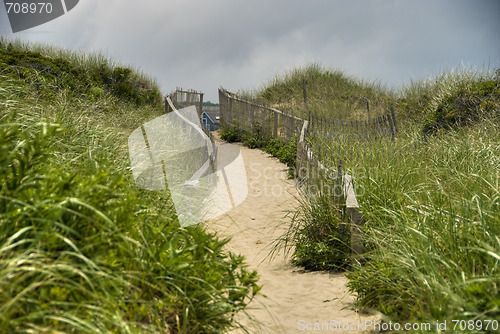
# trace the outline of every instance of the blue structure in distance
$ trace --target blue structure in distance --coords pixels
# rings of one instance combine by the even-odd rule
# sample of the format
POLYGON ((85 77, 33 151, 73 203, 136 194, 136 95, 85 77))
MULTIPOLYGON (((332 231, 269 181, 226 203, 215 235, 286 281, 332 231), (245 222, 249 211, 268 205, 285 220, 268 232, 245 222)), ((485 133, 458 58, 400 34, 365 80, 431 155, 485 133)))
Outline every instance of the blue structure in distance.
POLYGON ((220 116, 219 115, 219 111, 211 110, 203 110, 201 117, 201 121, 202 125, 210 131, 215 131, 219 129, 219 120, 220 116))

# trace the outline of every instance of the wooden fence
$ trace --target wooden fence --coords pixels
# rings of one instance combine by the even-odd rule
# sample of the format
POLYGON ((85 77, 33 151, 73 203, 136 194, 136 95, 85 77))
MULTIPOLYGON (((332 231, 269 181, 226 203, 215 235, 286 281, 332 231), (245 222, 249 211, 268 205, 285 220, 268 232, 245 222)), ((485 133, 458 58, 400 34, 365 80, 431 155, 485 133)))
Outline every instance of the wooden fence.
POLYGON ((345 211, 350 223, 351 241, 351 251, 353 255, 353 261, 357 261, 357 256, 363 254, 363 240, 362 233, 364 221, 362 212, 359 210, 359 206, 354 189, 354 185, 351 175, 344 173, 342 160, 338 160, 336 171, 325 166, 308 144, 306 135, 309 127, 309 121, 305 121, 297 141, 297 158, 296 156, 297 180, 298 184, 302 185, 306 184, 309 189, 316 187, 320 191, 324 191, 325 182, 328 182, 328 192, 333 195, 337 204, 341 205, 345 205, 345 211))
MULTIPOLYGON (((201 118, 202 109, 203 101, 203 93, 192 90, 188 91, 185 91, 180 88, 177 89, 166 96, 165 101, 165 109, 166 113, 173 112, 178 112, 178 110, 189 106, 194 105, 197 109, 198 116, 201 118)), ((204 134, 210 141, 210 147, 209 152, 212 152, 210 158, 214 166, 216 165, 217 155, 217 146, 212 132, 201 123, 200 122, 201 131, 202 129, 204 134)), ((196 129, 198 127, 198 123, 194 123, 192 127, 196 129)), ((190 123, 188 119, 186 122, 190 123)))
POLYGON ((389 139, 394 140, 398 130, 394 111, 392 108, 390 113, 378 117, 374 119, 358 120, 348 120, 338 119, 310 114, 309 121, 308 137, 310 142, 314 143, 314 150, 321 161, 325 158, 335 156, 344 160, 360 154, 377 156, 376 155, 384 152, 360 152, 356 152, 356 148, 363 142, 371 142, 384 139, 389 139))
POLYGON ((354 145, 356 141, 389 138, 394 139, 397 133, 397 126, 394 111, 389 114, 371 120, 357 121, 336 120, 311 114, 309 120, 305 120, 253 101, 247 101, 219 87, 219 100, 221 116, 221 129, 239 128, 249 130, 254 134, 282 139, 287 141, 297 135, 297 157, 296 163, 298 184, 321 187, 327 179, 338 204, 345 205, 346 212, 351 228, 351 248, 354 262, 357 256, 363 253, 363 240, 362 236, 363 222, 363 215, 359 208, 351 175, 343 173, 343 161, 339 159, 335 171, 323 165, 321 152, 314 152, 309 144, 310 138, 313 143, 317 139, 343 142, 354 145))
MULTIPOLYGON (((193 90, 184 90, 181 88, 177 88, 177 89, 168 95, 168 96, 173 104, 177 109, 181 109, 185 107, 193 105, 196 106, 198 115, 200 118, 203 111, 203 99, 204 93, 193 90)), ((167 112, 172 111, 167 109, 167 112)))
POLYGON ((245 100, 230 92, 220 87, 219 92, 220 117, 221 127, 223 129, 239 128, 249 131, 254 134, 266 137, 279 138, 285 141, 289 141, 293 136, 297 137, 304 123, 304 120, 258 102, 245 100))
POLYGON ((398 131, 394 111, 392 108, 390 113, 385 115, 379 116, 374 119, 358 120, 345 120, 311 114, 309 117, 310 130, 310 134, 313 138, 322 137, 322 139, 341 141, 349 143, 353 143, 357 141, 367 141, 380 139, 388 137, 394 139, 398 131))

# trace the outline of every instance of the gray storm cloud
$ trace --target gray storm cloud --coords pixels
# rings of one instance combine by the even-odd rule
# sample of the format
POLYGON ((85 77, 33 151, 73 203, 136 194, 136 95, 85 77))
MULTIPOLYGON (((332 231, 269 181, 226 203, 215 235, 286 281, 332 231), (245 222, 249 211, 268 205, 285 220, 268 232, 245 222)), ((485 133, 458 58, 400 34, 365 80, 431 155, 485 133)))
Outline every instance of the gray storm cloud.
MULTIPOLYGON (((328 0, 306 1, 263 0, 251 1, 152 1, 113 0, 107 1, 83 0, 69 13, 49 23, 15 35, 23 39, 54 44, 65 47, 87 50, 99 50, 115 60, 132 65, 156 77, 166 92, 180 86, 204 91, 208 100, 217 101, 217 86, 222 85, 233 90, 258 87, 276 74, 294 66, 314 62, 369 80, 377 80, 391 85, 434 74, 446 68, 452 68, 462 65, 500 67, 500 46, 497 35, 500 30, 500 1, 494 0, 475 1, 469 0, 417 1, 336 1, 328 0)), ((12 36, 1 22, 2 33, 12 36)), ((3 22, 5 13, 1 12, 0 17, 3 22)))

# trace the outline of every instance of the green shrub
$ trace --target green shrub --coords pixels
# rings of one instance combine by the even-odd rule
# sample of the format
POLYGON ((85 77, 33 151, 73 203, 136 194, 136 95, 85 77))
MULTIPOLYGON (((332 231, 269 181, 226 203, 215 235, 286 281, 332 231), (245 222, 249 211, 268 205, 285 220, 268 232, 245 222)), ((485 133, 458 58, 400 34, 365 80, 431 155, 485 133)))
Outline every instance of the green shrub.
POLYGON ((282 235, 275 244, 274 252, 282 248, 287 252, 293 249, 291 262, 296 265, 301 266, 308 270, 331 270, 340 271, 344 270, 349 266, 351 257, 350 236, 349 227, 342 221, 343 213, 341 209, 335 204, 335 200, 330 195, 322 193, 318 194, 302 194, 299 207, 291 216, 291 221, 288 226, 287 232, 282 235))
POLYGON ((252 149, 261 148, 266 152, 277 158, 289 167, 295 167, 296 163, 297 141, 296 137, 292 137, 288 143, 287 143, 280 139, 272 139, 255 134, 252 134, 238 128, 232 128, 234 129, 222 130, 221 133, 221 139, 229 143, 236 142, 243 142, 248 147, 252 149))
POLYGON ((428 97, 422 107, 423 111, 426 116, 426 120, 423 127, 423 132, 425 135, 432 134, 441 129, 447 129, 470 125, 486 117, 494 117, 498 116, 500 108, 500 81, 490 76, 481 76, 466 72, 462 72, 455 74, 444 74, 425 88, 426 93, 420 96, 424 95, 428 97))
POLYGON ((103 97, 105 93, 103 89, 102 88, 93 86, 89 90, 89 97, 94 100, 103 97))
POLYGON ((276 157, 283 163, 292 168, 296 166, 297 141, 296 137, 292 137, 288 143, 280 139, 270 139, 266 144, 263 149, 266 152, 276 157))
POLYGON ((433 103, 429 104, 427 120, 423 128, 423 133, 426 135, 434 133, 440 129, 446 129, 469 125, 486 117, 494 117, 499 115, 500 105, 500 81, 496 80, 491 80, 487 81, 481 80, 471 81, 467 81, 461 82, 455 86, 449 87, 448 91, 440 96, 435 97, 433 103))
POLYGON ((109 62, 103 60, 86 68, 74 63, 60 56, 49 57, 37 51, 25 50, 15 47, 11 42, 0 45, 0 70, 18 77, 31 85, 43 95, 47 97, 53 97, 56 92, 63 91, 78 97, 85 95, 94 96, 97 88, 103 90, 109 91, 118 98, 132 102, 139 106, 148 104, 159 107, 161 103, 161 95, 157 87, 151 82, 141 77, 131 69, 126 67, 112 67, 109 62))
POLYGON ((260 144, 258 139, 255 137, 249 137, 251 138, 247 138, 245 142, 245 145, 250 148, 253 149, 260 147, 259 144, 260 144))
POLYGON ((206 232, 199 225, 180 229, 172 201, 167 192, 151 192, 138 189, 132 179, 126 142, 130 132, 146 121, 163 113, 156 103, 138 107, 130 98, 120 98, 110 90, 116 80, 122 80, 144 93, 154 97, 155 85, 145 77, 120 69, 115 72, 107 60, 42 48, 33 52, 29 46, 7 43, 0 39, 0 71, 2 75, 0 82, 0 332, 5 333, 111 333, 221 333, 239 325, 233 321, 235 314, 244 308, 259 290, 256 273, 247 269, 242 257, 226 252, 226 241, 206 232), (3 66, 6 56, 16 55, 15 66, 3 66), (85 69, 82 73, 69 76, 71 69, 85 69), (23 63, 21 58, 26 55, 32 60, 23 63), (69 79, 72 86, 63 83, 69 79))
POLYGON ((172 207, 162 214, 148 215, 139 214, 145 205, 139 200, 144 198, 140 191, 129 188, 120 172, 113 171, 76 175, 67 169, 50 165, 52 138, 62 131, 57 125, 43 124, 38 132, 24 132, 14 123, 15 117, 4 117, 0 129, 0 297, 0 331, 8 333, 42 327, 47 331, 107 332, 127 327, 135 333, 176 327, 180 323, 182 332, 217 333, 232 325, 232 316, 247 305, 249 296, 257 293, 256 273, 245 270, 242 257, 227 255, 223 247, 227 241, 221 241, 197 227, 179 230, 172 207))
POLYGON ((231 143, 236 142, 240 142, 244 141, 247 136, 247 134, 241 130, 237 128, 231 128, 233 129, 222 130, 220 133, 221 139, 227 142, 231 143))
POLYGON ((285 142, 280 139, 274 139, 274 138, 270 140, 269 141, 264 148, 264 151, 274 156, 277 156, 281 149, 282 150, 285 146, 285 142))

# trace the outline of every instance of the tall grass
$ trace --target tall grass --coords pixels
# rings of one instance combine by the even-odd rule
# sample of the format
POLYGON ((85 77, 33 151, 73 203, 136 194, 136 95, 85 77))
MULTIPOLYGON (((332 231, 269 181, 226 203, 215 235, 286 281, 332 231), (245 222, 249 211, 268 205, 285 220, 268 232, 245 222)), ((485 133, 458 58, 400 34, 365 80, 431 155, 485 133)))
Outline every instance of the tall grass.
POLYGON ((345 271, 350 265, 350 232, 348 226, 345 222, 345 207, 339 206, 332 194, 327 191, 322 191, 320 186, 319 194, 305 190, 300 193, 298 209, 290 212, 284 223, 287 231, 275 241, 271 256, 283 251, 285 255, 291 255, 291 263, 309 270, 345 271))
POLYGON ((108 60, 103 56, 99 54, 76 52, 52 47, 45 45, 30 44, 17 40, 1 38, 0 42, 1 56, 0 69, 23 78, 33 88, 37 91, 39 96, 47 98, 54 98, 59 92, 69 96, 77 97, 91 100, 109 93, 122 100, 127 100, 139 106, 146 104, 160 106, 161 102, 161 95, 158 89, 156 80, 127 66, 123 66, 108 60))
POLYGON ((348 119, 365 119, 367 114, 366 104, 369 103, 372 117, 384 114, 394 101, 394 94, 383 87, 380 83, 372 82, 363 82, 340 71, 327 69, 317 64, 311 64, 307 66, 296 68, 281 75, 278 75, 255 94, 259 98, 281 110, 292 112, 297 116, 307 119, 309 112, 324 116, 330 116, 348 119), (303 88, 306 84, 308 109, 305 109, 303 88))
POLYGON ((498 271, 500 258, 499 226, 500 216, 499 165, 500 143, 498 120, 483 122, 472 127, 437 137, 426 145, 406 155, 400 155, 383 168, 378 168, 365 178, 358 178, 358 183, 363 190, 359 200, 366 218, 365 232, 368 249, 366 265, 349 274, 351 288, 358 293, 361 306, 380 309, 386 314, 405 320, 447 320, 460 319, 475 320, 498 319, 500 312, 500 275, 498 271))
MULTIPOLYGON (((56 71, 61 63, 70 69, 81 65, 59 58, 49 49, 50 57, 1 42, 0 57, 12 57, 26 52, 32 61, 28 64, 17 58, 13 67, 0 66, 0 333, 219 333, 239 325, 233 322, 233 316, 244 308, 258 291, 256 272, 247 270, 242 257, 226 252, 223 247, 228 240, 221 240, 198 227, 180 228, 171 200, 166 193, 142 191, 135 186, 128 166, 127 137, 132 130, 163 112, 153 100, 139 104, 127 94, 121 95, 103 80, 87 81, 88 77, 67 78, 77 87, 73 91, 60 81, 65 72, 56 71), (38 68, 36 59, 43 61, 43 68, 38 68), (96 93, 91 96, 90 82, 96 93)), ((100 74, 114 74, 111 68, 105 68, 100 74)), ((144 89, 128 81, 139 93, 144 89)))
MULTIPOLYGON (((378 310, 394 321, 427 322, 465 320, 474 324, 465 329, 470 332, 496 332, 493 327, 486 329, 486 320, 498 320, 500 316, 500 189, 499 185, 500 147, 500 84, 497 72, 462 69, 449 71, 424 81, 414 81, 397 91, 391 92, 367 86, 313 67, 307 70, 300 69, 276 80, 261 92, 262 96, 282 104, 282 108, 294 107, 302 97, 301 83, 307 81, 311 98, 325 101, 311 104, 327 106, 322 112, 331 117, 355 117, 357 107, 361 108, 363 99, 379 101, 379 111, 394 105, 400 133, 394 140, 344 142, 317 136, 309 142, 324 165, 334 170, 341 159, 345 172, 353 176, 357 198, 365 218, 363 265, 355 265, 348 274, 350 290, 358 294, 358 307, 378 310), (353 108, 347 101, 357 101, 358 106, 353 108)), ((318 231, 332 229, 329 236, 336 239, 343 220, 342 210, 325 211, 335 201, 324 202, 324 194, 306 195, 302 204, 292 217, 289 230, 280 241, 291 249, 309 247, 301 266, 318 259, 313 250, 321 233, 308 233, 314 228, 318 231)), ((322 254, 342 253, 345 247, 337 245, 322 248, 322 254)), ((332 260, 316 268, 324 270, 336 262, 332 260)), ((320 183, 334 182, 325 178, 320 183)), ((328 236, 321 239, 324 247, 328 236)), ((447 332, 454 332, 448 325, 447 332)))

